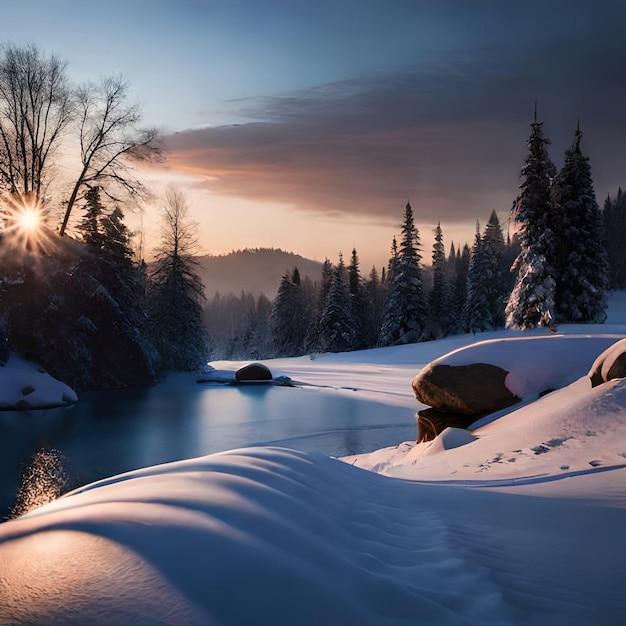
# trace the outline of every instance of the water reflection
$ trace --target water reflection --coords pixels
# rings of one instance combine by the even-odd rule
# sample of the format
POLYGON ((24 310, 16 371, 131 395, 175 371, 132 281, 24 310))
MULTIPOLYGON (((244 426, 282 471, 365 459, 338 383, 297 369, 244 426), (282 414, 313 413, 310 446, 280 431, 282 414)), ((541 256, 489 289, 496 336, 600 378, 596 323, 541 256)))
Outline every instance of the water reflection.
POLYGON ((155 464, 253 445, 279 445, 336 456, 355 454, 398 443, 416 436, 413 409, 374 403, 331 391, 265 386, 212 386, 196 384, 193 377, 180 375, 150 389, 81 394, 80 402, 74 407, 27 413, 0 412, 0 519, 5 518, 13 504, 25 464, 37 450, 57 449, 63 454, 71 488, 117 473, 155 464))

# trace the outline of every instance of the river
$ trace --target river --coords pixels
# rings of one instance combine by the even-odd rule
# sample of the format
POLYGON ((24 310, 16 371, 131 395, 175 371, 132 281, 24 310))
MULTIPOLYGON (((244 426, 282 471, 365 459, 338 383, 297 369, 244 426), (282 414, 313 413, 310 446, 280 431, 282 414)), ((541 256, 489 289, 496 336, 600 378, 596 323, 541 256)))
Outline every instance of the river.
POLYGON ((8 516, 20 484, 23 470, 38 450, 59 450, 69 487, 74 488, 101 478, 141 467, 254 445, 276 445, 337 456, 366 452, 414 438, 416 433, 414 414, 410 409, 360 399, 358 395, 330 390, 268 386, 217 386, 196 383, 194 375, 173 375, 165 382, 151 388, 83 393, 75 406, 60 409, 26 412, 0 411, 0 521, 8 516))

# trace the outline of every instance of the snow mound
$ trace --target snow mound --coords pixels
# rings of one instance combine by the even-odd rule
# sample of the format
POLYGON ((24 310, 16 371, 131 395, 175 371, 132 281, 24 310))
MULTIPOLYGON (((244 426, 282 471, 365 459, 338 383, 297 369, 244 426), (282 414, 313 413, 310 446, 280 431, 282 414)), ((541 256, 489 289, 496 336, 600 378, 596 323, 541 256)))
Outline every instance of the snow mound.
POLYGON ((535 397, 543 391, 557 389, 568 385, 587 373, 598 355, 624 336, 622 335, 607 334, 590 336, 578 335, 563 335, 516 337, 486 340, 452 351, 433 362, 456 366, 477 363, 487 363, 498 366, 509 372, 504 383, 510 391, 519 398, 535 397))
POLYGON ((54 378, 46 372, 38 364, 24 360, 12 353, 4 366, 0 367, 0 409, 19 409, 24 410, 49 408, 68 405, 77 401, 77 395, 70 387, 54 378))
POLYGON ((591 502, 607 502, 626 509, 626 379, 620 379, 592 388, 588 378, 584 377, 570 385, 523 406, 481 426, 479 421, 472 433, 476 440, 465 446, 446 450, 446 454, 437 454, 438 449, 430 450, 435 441, 421 444, 408 444, 347 459, 350 463, 385 475, 407 479, 451 484, 480 489, 490 489, 574 498, 591 502))
POLYGON ((508 494, 478 492, 446 486, 429 486, 388 479, 323 456, 272 448, 233 451, 136 471, 92 484, 0 527, 0 623, 61 624, 68 622, 90 624, 148 623, 179 624, 335 624, 386 625, 418 623, 457 625, 504 624, 607 624, 626 609, 626 598, 616 580, 624 580, 626 566, 616 545, 621 545, 626 510, 584 506, 561 499, 519 498, 508 494))
POLYGON ((469 431, 462 428, 448 427, 441 432, 431 443, 424 452, 425 457, 445 451, 461 447, 478 439, 469 431))

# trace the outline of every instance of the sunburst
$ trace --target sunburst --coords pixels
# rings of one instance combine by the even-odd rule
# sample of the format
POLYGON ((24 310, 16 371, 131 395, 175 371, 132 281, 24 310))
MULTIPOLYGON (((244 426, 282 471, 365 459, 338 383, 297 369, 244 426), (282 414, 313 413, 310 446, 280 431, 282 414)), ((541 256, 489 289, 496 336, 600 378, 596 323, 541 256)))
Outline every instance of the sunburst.
POLYGON ((42 222, 42 213, 38 208, 28 207, 24 207, 22 211, 17 213, 15 220, 16 228, 22 232, 34 234, 41 228, 42 222))
POLYGON ((45 214, 40 202, 32 197, 21 195, 12 196, 3 202, 3 242, 15 252, 24 252, 37 253, 44 249, 48 236, 48 230, 45 226, 45 214))

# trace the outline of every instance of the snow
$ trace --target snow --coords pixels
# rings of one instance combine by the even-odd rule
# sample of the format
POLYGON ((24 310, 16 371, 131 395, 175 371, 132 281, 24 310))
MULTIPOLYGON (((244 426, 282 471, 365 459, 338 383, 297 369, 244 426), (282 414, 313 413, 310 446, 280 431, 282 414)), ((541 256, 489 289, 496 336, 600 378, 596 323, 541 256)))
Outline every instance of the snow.
POLYGON ((23 359, 14 353, 12 353, 4 366, 0 366, 0 409, 40 409, 66 405, 77 401, 77 395, 70 387, 54 378, 46 372, 37 364, 23 359))
MULTIPOLYGON (((399 442, 397 446, 342 460, 274 447, 240 449, 136 471, 88 485, 0 527, 0 623, 59 624, 323 624, 572 625, 623 624, 626 609, 624 541, 626 522, 626 378, 592 388, 585 372, 599 352, 626 335, 626 300, 620 294, 605 326, 560 327, 556 337, 547 331, 487 333, 450 338, 442 341, 345 354, 329 354, 265 361, 272 372, 311 386, 418 410, 409 384, 418 370, 433 359, 486 359, 507 365, 525 400, 476 425, 471 432, 449 428, 431 443, 399 442), (536 393, 547 385, 557 390, 536 400, 536 393)), ((242 363, 212 363, 219 372, 238 368, 242 363)))
POLYGON ((609 334, 592 336, 560 335, 509 338, 488 340, 456 350, 435 361, 453 366, 466 365, 473 363, 488 363, 499 366, 509 372, 505 380, 506 387, 515 395, 521 399, 539 395, 543 391, 556 389, 572 382, 587 372, 598 355, 621 338, 621 335, 609 334))

